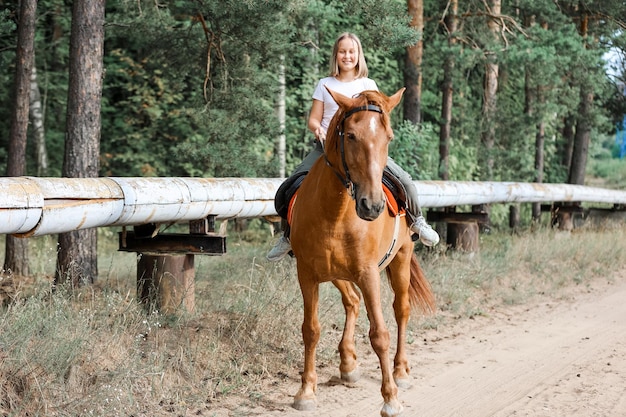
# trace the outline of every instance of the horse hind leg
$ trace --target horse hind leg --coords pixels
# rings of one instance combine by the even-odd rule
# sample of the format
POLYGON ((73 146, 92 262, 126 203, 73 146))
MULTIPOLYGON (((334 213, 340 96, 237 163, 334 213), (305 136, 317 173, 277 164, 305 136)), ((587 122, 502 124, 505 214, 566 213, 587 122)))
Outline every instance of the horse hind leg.
POLYGON ((360 377, 360 373, 358 367, 355 342, 355 334, 356 322, 359 314, 360 302, 361 299, 360 294, 353 283, 341 280, 337 280, 332 283, 337 287, 341 294, 346 316, 342 338, 338 348, 340 356, 340 370, 341 380, 348 383, 355 383, 360 377))
POLYGON ((406 332, 411 309, 420 308, 426 315, 435 312, 435 300, 430 285, 426 279, 415 254, 412 250, 412 244, 408 254, 403 249, 387 268, 387 275, 395 295, 393 307, 398 330, 396 355, 394 359, 394 379, 400 388, 408 388, 410 384, 409 373, 410 369, 408 363, 406 351, 406 332))

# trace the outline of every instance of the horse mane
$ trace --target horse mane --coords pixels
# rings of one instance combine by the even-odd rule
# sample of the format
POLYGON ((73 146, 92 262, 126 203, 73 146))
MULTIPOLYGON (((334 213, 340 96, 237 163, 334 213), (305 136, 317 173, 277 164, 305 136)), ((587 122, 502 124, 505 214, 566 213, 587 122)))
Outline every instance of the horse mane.
MULTIPOLYGON (((386 106, 386 98, 380 91, 374 90, 365 90, 354 97, 354 108, 368 105, 369 104, 377 106, 384 110, 386 106)), ((341 105, 331 120, 328 131, 327 142, 326 147, 337 149, 340 126, 339 126, 343 119, 345 112, 341 105)), ((390 119, 389 115, 385 110, 381 115, 381 122, 385 130, 390 126, 390 119)))

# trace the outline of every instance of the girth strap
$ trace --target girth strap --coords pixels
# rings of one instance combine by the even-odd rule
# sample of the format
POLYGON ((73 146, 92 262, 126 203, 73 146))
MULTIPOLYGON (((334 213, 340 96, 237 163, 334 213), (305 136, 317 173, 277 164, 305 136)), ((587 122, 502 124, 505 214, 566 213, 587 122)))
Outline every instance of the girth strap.
POLYGON ((399 214, 395 216, 394 233, 389 247, 387 251, 379 262, 378 265, 379 270, 385 262, 392 254, 398 239, 399 232, 400 226, 400 217, 403 217, 403 215, 399 214))

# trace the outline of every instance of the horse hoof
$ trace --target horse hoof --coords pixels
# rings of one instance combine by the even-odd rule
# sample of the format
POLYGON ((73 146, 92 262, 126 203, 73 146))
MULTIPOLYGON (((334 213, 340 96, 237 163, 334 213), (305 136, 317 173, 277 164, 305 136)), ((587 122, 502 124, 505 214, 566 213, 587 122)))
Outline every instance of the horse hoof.
POLYGON ((354 370, 349 372, 341 372, 341 380, 344 382, 349 383, 353 383, 357 382, 360 378, 360 372, 358 368, 354 370))
POLYGON ((316 409, 316 404, 315 400, 309 399, 296 399, 292 405, 292 407, 299 411, 312 411, 316 409))
POLYGON ((386 402, 381 410, 381 416, 384 417, 394 417, 398 416, 402 413, 403 409, 403 407, 397 399, 387 403, 386 402))
POLYGON ((398 387, 399 388, 405 390, 410 388, 411 387, 411 383, 409 379, 407 378, 403 378, 401 379, 395 379, 396 384, 398 387))

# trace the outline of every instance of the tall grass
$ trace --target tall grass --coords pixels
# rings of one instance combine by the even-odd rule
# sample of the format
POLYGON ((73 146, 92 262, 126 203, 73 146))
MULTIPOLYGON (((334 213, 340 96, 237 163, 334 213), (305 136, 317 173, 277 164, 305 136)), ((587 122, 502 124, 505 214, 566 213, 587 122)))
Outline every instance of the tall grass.
MULTIPOLYGON (((15 291, 0 315, 0 414, 18 416, 130 416, 217 415, 217 408, 229 403, 230 415, 244 415, 241 409, 265 403, 267 387, 275 387, 285 379, 295 391, 302 362, 301 334, 302 303, 293 259, 269 264, 264 257, 269 245, 266 231, 253 230, 241 233, 232 233, 228 240, 229 252, 223 257, 196 257, 196 312, 167 317, 152 309, 146 311, 136 300, 136 255, 116 251, 114 233, 105 230, 100 233, 100 277, 97 284, 71 292, 49 290, 56 257, 54 238, 39 238, 31 243, 33 277, 26 279, 4 276, 3 283, 15 291)), ((471 255, 441 249, 419 252, 424 269, 435 290, 439 308, 437 315, 412 321, 411 334, 416 336, 424 327, 445 326, 451 321, 487 314, 494 306, 525 303, 538 297, 563 298, 572 287, 591 287, 599 280, 612 280, 626 262, 626 229, 618 227, 567 233, 546 229, 512 235, 505 233, 481 236, 481 251, 471 255)), ((335 373, 338 362, 336 351, 344 319, 339 295, 330 283, 321 287, 320 317, 324 333, 319 345, 318 366, 326 372, 335 373)), ((359 318, 357 343, 366 349, 368 327, 366 313, 359 318)), ((384 284, 385 310, 390 326, 394 326, 391 311, 392 293, 384 284)))

